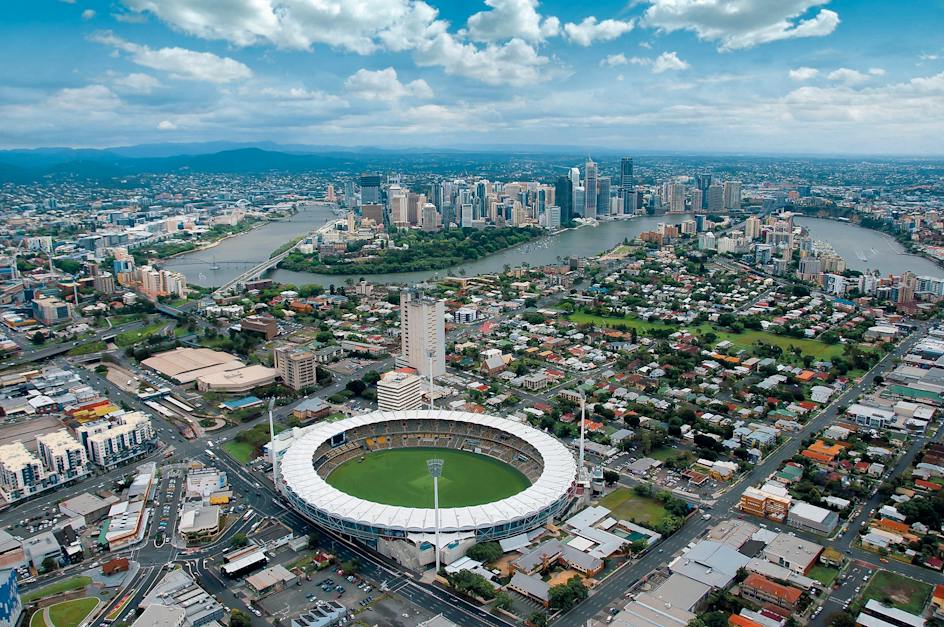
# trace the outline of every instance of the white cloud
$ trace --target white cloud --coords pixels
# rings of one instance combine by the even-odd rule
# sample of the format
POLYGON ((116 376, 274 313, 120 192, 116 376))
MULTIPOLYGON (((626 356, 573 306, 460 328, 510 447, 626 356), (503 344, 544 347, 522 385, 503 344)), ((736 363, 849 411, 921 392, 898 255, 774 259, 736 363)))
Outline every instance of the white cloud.
POLYGON ((869 76, 856 70, 848 68, 839 68, 826 75, 829 80, 843 83, 847 85, 856 85, 865 82, 869 79, 869 76))
POLYGON ((82 88, 65 88, 55 93, 47 99, 46 104, 54 109, 75 110, 106 111, 114 109, 120 105, 121 101, 110 89, 102 85, 90 85, 82 88))
POLYGON ((283 0, 233 0, 226 2, 195 2, 191 0, 122 0, 124 4, 134 11, 151 13, 161 20, 188 34, 210 39, 222 39, 242 47, 267 42, 280 48, 308 49, 315 44, 324 44, 360 54, 368 54, 378 49, 389 32, 401 33, 405 36, 415 36, 419 25, 429 26, 437 11, 421 0, 283 0))
POLYGON ((126 41, 107 31, 94 34, 91 39, 98 43, 109 45, 130 55, 132 61, 138 65, 165 72, 176 78, 222 84, 246 79, 252 76, 251 70, 245 65, 231 58, 218 56, 211 53, 199 52, 177 47, 153 49, 146 46, 126 41))
POLYGON ((346 91, 356 97, 367 100, 395 101, 409 96, 423 99, 433 97, 433 92, 425 80, 419 79, 406 84, 402 83, 399 79, 396 71, 392 66, 382 70, 372 71, 361 69, 349 77, 345 82, 346 91))
POLYGON ((630 64, 637 65, 648 65, 652 63, 653 60, 639 57, 628 57, 622 53, 609 55, 602 60, 601 59, 600 65, 606 67, 613 67, 630 64))
POLYGON ((88 21, 92 19, 96 16, 96 12, 92 9, 85 9, 81 14, 81 20, 88 21))
POLYGON ((800 67, 789 70, 789 78, 795 81, 804 81, 809 80, 817 76, 819 72, 819 69, 808 67, 800 67))
POLYGON ((550 60, 538 54, 534 47, 519 39, 513 39, 502 45, 489 44, 481 48, 473 44, 459 41, 448 33, 442 33, 434 39, 416 50, 413 56, 419 66, 441 66, 447 74, 469 77, 491 85, 506 85, 541 82, 550 78, 549 74, 538 71, 543 66, 550 60))
POLYGON ((589 16, 579 23, 566 23, 563 28, 566 37, 572 42, 585 47, 599 41, 610 41, 632 30, 634 24, 632 20, 627 21, 611 19, 599 21, 593 16, 589 16))
POLYGON ((157 126, 158 130, 166 131, 171 130, 176 130, 178 126, 171 121, 167 120, 161 120, 157 126))
POLYGON ((694 32, 702 40, 719 42, 719 50, 741 49, 784 39, 825 36, 833 32, 839 23, 839 15, 832 10, 819 9, 810 17, 804 17, 811 10, 826 4, 830 0, 649 0, 650 4, 643 16, 645 25, 667 32, 686 30, 694 32))
POLYGON ((679 58, 676 52, 673 51, 669 52, 664 52, 657 57, 653 63, 652 69, 653 73, 662 73, 668 71, 678 71, 687 69, 691 66, 686 62, 679 58))
POLYGON ((919 59, 923 61, 935 61, 939 59, 939 55, 931 53, 924 53, 919 55, 919 59))
POLYGON ((885 69, 876 67, 872 67, 874 68, 869 68, 868 73, 873 76, 884 76, 886 73, 885 69))
POLYGON ((148 94, 161 86, 160 81, 154 77, 150 75, 142 73, 133 73, 116 78, 113 82, 115 87, 122 91, 139 94, 148 94))
POLYGON ((538 0, 485 0, 485 4, 492 10, 478 12, 470 16, 467 21, 468 34, 472 39, 485 42, 501 41, 513 38, 518 38, 531 42, 540 42, 559 33, 560 23, 557 17, 543 17, 537 12, 538 0))

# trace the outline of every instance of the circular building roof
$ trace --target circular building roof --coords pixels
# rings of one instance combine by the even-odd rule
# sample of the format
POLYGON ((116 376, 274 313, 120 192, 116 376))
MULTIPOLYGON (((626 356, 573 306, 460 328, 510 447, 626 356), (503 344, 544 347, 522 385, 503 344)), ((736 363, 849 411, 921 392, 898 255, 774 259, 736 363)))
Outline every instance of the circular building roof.
POLYGON ((415 410, 396 412, 377 411, 335 422, 319 424, 310 428, 286 449, 279 466, 280 478, 297 497, 333 518, 351 523, 417 533, 432 533, 435 529, 434 509, 401 507, 377 503, 355 497, 334 488, 316 473, 313 464, 314 452, 326 441, 339 434, 355 428, 391 421, 433 419, 471 423, 505 432, 526 442, 535 448, 543 459, 543 473, 530 487, 512 496, 490 503, 475 506, 440 509, 440 532, 467 531, 506 524, 537 515, 558 502, 569 493, 576 477, 576 462, 570 451, 556 439, 530 426, 494 416, 445 410, 415 410))

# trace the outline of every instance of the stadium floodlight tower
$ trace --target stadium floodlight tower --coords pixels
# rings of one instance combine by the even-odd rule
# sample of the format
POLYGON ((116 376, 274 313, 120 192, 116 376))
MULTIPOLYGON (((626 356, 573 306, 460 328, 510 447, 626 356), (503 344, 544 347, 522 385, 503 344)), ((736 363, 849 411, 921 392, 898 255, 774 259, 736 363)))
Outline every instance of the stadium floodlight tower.
POLYGON ((275 403, 275 399, 274 397, 270 399, 268 406, 268 413, 270 432, 270 453, 272 468, 273 487, 277 494, 279 493, 278 480, 278 463, 276 447, 273 414, 273 407, 275 403))
POLYGON ((433 387, 433 360, 435 353, 435 351, 432 347, 427 350, 428 362, 429 389, 428 393, 429 409, 434 410, 433 387))
POLYGON ((444 460, 435 458, 427 460, 427 464, 428 470, 433 479, 434 505, 434 519, 435 562, 436 574, 438 575, 440 568, 440 519, 438 489, 438 480, 442 475, 444 460))
POLYGON ((579 446, 579 453, 577 475, 578 481, 586 481, 585 460, 585 439, 586 417, 586 398, 585 394, 581 396, 581 422, 579 446))

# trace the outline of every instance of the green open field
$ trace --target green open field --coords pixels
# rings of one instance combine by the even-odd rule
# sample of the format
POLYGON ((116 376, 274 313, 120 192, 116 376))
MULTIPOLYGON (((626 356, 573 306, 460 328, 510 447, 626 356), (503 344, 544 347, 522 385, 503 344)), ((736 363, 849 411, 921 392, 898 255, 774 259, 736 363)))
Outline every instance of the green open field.
POLYGON ((223 443, 222 448, 236 461, 246 466, 252 459, 254 448, 251 443, 232 440, 223 443))
POLYGON ((89 354, 106 350, 108 345, 103 341, 93 341, 81 343, 78 346, 74 347, 67 352, 67 356, 77 356, 89 354))
POLYGON ((832 585, 839 573, 838 569, 819 564, 815 564, 805 575, 819 582, 828 587, 832 585))
POLYGON ((930 598, 932 591, 932 585, 884 570, 879 570, 871 579, 862 594, 863 603, 870 599, 874 599, 884 604, 918 615, 922 613, 930 598))
POLYGON ((25 604, 34 601, 38 599, 73 590, 83 588, 92 583, 92 578, 85 576, 76 576, 55 583, 45 587, 22 594, 22 602, 25 604))
POLYGON ((120 347, 125 347, 133 345, 162 330, 168 324, 164 322, 157 322, 138 329, 121 333, 115 337, 115 344, 120 347))
POLYGON ((614 518, 633 521, 650 528, 663 522, 669 515, 661 503, 654 498, 638 496, 632 489, 620 487, 603 497, 598 504, 611 510, 614 518))
POLYGON ((75 627, 85 619, 88 615, 98 604, 98 599, 91 597, 86 597, 68 601, 54 605, 49 608, 49 618, 52 624, 48 627, 75 627))
POLYGON ((426 463, 429 458, 444 459, 443 474, 439 481, 440 507, 448 508, 481 505, 511 496, 531 486, 529 480, 512 466, 486 456, 452 449, 428 448, 405 448, 368 453, 363 459, 354 459, 342 465, 328 476, 327 483, 348 494, 375 502, 398 506, 424 508, 433 508, 433 482, 428 472, 426 463))
POLYGON ((704 324, 694 327, 673 326, 660 322, 650 322, 631 317, 610 317, 598 316, 582 312, 576 312, 568 316, 570 320, 579 324, 592 324, 620 328, 635 328, 640 334, 653 329, 676 330, 684 328, 695 334, 703 334, 712 331, 717 337, 717 342, 728 340, 737 348, 747 350, 752 348, 755 343, 762 342, 780 347, 786 352, 794 346, 815 359, 830 359, 843 354, 843 345, 838 343, 830 345, 814 339, 798 338, 777 335, 766 331, 746 330, 738 334, 717 329, 708 324, 704 324))

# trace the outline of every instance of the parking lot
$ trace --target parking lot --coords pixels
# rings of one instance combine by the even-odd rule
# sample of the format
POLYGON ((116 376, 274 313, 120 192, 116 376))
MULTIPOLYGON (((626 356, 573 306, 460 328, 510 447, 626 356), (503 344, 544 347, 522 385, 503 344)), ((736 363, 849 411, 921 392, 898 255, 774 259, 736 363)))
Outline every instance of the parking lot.
POLYGON ((369 625, 387 625, 395 627, 411 627, 433 615, 417 607, 395 593, 383 590, 382 582, 371 581, 358 576, 345 577, 332 568, 312 573, 310 582, 301 577, 296 584, 290 585, 280 592, 269 595, 256 603, 266 615, 280 619, 284 624, 288 618, 297 616, 321 602, 334 601, 341 603, 348 609, 349 615, 347 622, 356 622, 369 625))

